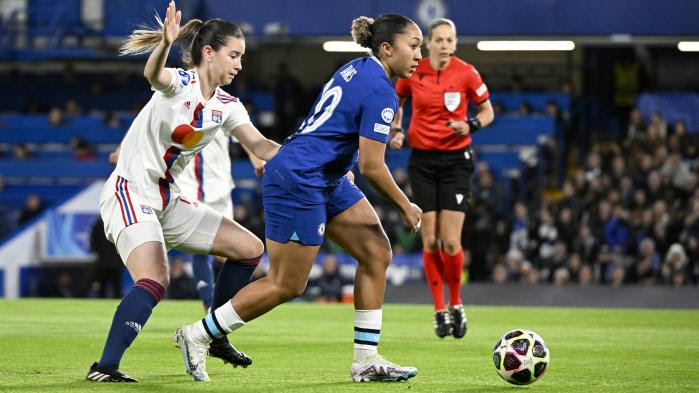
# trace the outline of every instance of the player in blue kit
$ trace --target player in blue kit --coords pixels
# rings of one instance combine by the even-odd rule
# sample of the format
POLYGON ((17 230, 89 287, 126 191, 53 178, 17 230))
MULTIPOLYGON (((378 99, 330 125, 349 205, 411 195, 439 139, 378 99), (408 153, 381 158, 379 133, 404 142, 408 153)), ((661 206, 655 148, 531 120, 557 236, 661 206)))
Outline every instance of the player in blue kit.
POLYGON ((176 335, 185 357, 187 372, 197 379, 206 374, 206 350, 211 340, 225 335, 282 303, 302 294, 324 235, 340 245, 359 262, 355 279, 354 361, 350 370, 353 381, 393 381, 406 380, 418 374, 416 368, 399 366, 386 360, 377 353, 382 319, 382 307, 387 268, 392 258, 390 243, 373 208, 361 192, 346 175, 356 163, 364 178, 399 209, 405 223, 414 233, 418 230, 422 213, 418 206, 410 202, 394 181, 384 161, 384 154, 390 128, 397 106, 397 97, 389 78, 408 77, 414 72, 421 57, 422 32, 414 22, 402 15, 386 14, 375 19, 361 17, 353 21, 352 34, 357 43, 371 50, 373 56, 357 59, 341 67, 325 86, 306 119, 296 133, 289 137, 278 153, 267 165, 265 170, 263 199, 266 223, 266 240, 270 264, 269 275, 244 287, 230 301, 197 322, 177 330, 176 335))

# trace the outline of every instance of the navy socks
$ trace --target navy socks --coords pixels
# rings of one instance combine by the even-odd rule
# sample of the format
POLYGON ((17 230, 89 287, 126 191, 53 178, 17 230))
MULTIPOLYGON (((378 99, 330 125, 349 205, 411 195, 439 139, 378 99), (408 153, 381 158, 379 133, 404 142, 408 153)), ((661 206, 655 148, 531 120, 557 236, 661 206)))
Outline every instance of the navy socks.
MULTIPOLYGON (((228 259, 222 266, 219 272, 214 289, 213 302, 212 311, 223 305, 231 299, 238 291, 251 282, 253 273, 260 261, 261 256, 248 260, 235 261, 228 259)), ((219 344, 228 342, 226 336, 214 339, 213 344, 219 344)))
POLYGON ((124 353, 134 340, 143 327, 150 316, 153 309, 163 297, 165 293, 165 289, 158 282, 148 279, 141 279, 133 286, 122 300, 115 312, 112 323, 99 364, 99 366, 114 366, 118 367, 121 359, 124 353))

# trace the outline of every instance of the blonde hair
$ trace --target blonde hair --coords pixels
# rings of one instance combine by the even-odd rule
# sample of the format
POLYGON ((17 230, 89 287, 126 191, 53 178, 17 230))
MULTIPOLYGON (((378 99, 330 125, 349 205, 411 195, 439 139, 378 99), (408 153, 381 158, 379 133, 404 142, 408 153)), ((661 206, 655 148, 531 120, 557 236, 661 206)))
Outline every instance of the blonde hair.
POLYGON ((429 37, 431 40, 433 31, 436 27, 443 25, 447 25, 451 26, 456 36, 457 32, 457 31, 456 27, 454 23, 451 19, 445 18, 438 18, 431 23, 429 27, 429 37))
POLYGON ((371 48, 371 41, 372 37, 371 28, 374 22, 374 19, 365 16, 361 16, 353 20, 351 29, 351 33, 353 38, 356 43, 363 47, 367 48, 371 48))

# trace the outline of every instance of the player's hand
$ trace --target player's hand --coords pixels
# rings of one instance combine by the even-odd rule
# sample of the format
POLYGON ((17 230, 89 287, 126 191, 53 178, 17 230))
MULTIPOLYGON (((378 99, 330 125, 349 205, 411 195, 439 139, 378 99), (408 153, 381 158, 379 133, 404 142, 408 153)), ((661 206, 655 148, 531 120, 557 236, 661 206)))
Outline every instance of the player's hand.
POLYGON ((405 225, 408 227, 413 235, 419 230, 421 222, 422 215, 422 211, 415 203, 411 203, 406 211, 402 211, 402 214, 405 225))
POLYGON ((119 157, 120 151, 120 146, 110 153, 108 159, 110 164, 116 165, 119 157))
POLYGON ((403 145, 405 137, 405 135, 400 128, 395 128, 393 129, 392 130, 393 136, 391 139, 389 144, 392 149, 400 149, 403 145))
POLYGON ((175 2, 171 1, 168 6, 165 18, 163 22, 163 35, 162 39, 164 43, 168 45, 172 45, 176 39, 178 35, 180 30, 181 12, 176 9, 175 2))
POLYGON ((350 171, 345 175, 353 184, 355 181, 355 176, 353 172, 351 171, 350 171))
POLYGON ((253 165, 256 176, 261 178, 264 174, 265 170, 265 166, 266 162, 261 160, 259 164, 257 163, 253 165))
POLYGON ((458 135, 464 136, 469 135, 470 131, 470 128, 468 124, 464 121, 455 121, 451 120, 447 122, 447 126, 452 129, 453 132, 458 135))

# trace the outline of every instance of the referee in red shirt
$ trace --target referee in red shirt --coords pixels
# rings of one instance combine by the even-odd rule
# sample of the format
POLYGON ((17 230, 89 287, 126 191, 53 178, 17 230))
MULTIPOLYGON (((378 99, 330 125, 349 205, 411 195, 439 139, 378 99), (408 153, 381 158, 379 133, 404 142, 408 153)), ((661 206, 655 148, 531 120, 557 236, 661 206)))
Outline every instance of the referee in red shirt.
POLYGON ((399 79, 395 87, 399 98, 399 107, 393 122, 395 132, 390 143, 392 148, 401 148, 405 137, 401 127, 404 102, 408 96, 412 96, 412 114, 407 141, 412 148, 408 168, 411 185, 416 202, 423 210, 421 230, 423 243, 423 258, 425 274, 433 298, 435 310, 435 332, 441 338, 451 334, 456 338, 462 338, 468 329, 460 292, 464 256, 461 241, 462 229, 471 192, 470 183, 474 167, 470 135, 493 122, 494 115, 487 88, 475 67, 454 56, 457 41, 455 24, 449 19, 437 19, 430 25, 427 46, 430 55, 420 61, 416 71, 409 79, 399 79), (468 99, 478 107, 478 116, 467 118, 468 99), (449 310, 446 309, 443 288, 445 280, 449 290, 449 310))

